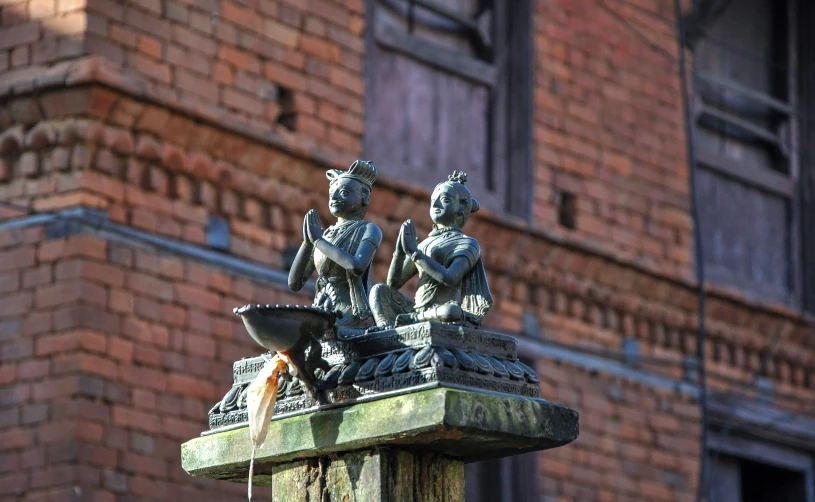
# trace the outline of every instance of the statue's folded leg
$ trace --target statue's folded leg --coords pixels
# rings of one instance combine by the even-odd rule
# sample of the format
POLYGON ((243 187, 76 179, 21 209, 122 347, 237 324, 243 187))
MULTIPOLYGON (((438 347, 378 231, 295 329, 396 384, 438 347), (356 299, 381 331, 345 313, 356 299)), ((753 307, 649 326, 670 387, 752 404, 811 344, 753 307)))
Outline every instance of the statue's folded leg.
POLYGON ((458 322, 465 320, 465 316, 461 306, 456 302, 452 301, 442 305, 428 308, 417 313, 416 318, 417 321, 458 322))
POLYGON ((371 307, 377 326, 384 327, 390 327, 395 325, 396 317, 401 314, 407 314, 413 312, 413 302, 408 298, 397 290, 386 284, 377 284, 370 290, 369 299, 371 307))

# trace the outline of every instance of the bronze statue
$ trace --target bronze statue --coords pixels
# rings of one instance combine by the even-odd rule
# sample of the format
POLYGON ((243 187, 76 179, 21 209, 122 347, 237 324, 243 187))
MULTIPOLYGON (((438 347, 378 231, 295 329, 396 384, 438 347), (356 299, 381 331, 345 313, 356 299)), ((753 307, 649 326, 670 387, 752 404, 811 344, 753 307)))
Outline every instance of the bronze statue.
POLYGON ((357 160, 345 171, 333 169, 326 172, 329 181, 329 208, 332 214, 338 218, 337 222, 324 231, 316 210, 310 210, 304 218, 303 240, 289 274, 289 287, 294 291, 299 291, 314 271, 318 273, 314 306, 337 312, 339 316, 337 323, 338 336, 346 337, 364 333, 365 329, 375 324, 368 301, 367 282, 369 268, 382 237, 380 229, 374 224, 364 220, 368 208, 371 188, 378 174, 374 165, 368 161, 357 160))
POLYGON ((414 223, 410 219, 402 225, 389 271, 386 284, 378 284, 371 289, 370 300, 377 326, 381 328, 425 321, 438 321, 478 326, 493 303, 481 258, 479 242, 461 232, 470 214, 479 210, 479 204, 466 187, 466 174, 455 170, 448 180, 437 185, 431 197, 430 216, 434 224, 428 238, 418 244, 414 223), (414 302, 397 290, 418 273, 419 283, 414 302))

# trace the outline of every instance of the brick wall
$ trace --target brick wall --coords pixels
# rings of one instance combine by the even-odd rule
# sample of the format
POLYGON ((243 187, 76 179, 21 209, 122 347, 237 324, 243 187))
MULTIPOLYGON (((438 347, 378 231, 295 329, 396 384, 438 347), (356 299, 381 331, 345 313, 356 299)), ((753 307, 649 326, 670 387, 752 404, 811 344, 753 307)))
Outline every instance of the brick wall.
MULTIPOLYGON (((273 133, 344 160, 360 155, 364 129, 363 112, 364 1, 311 0, 306 2, 179 0, 122 3, 105 0, 66 1, 42 0, 35 2, 10 2, 4 9, 4 40, 11 44, 7 59, 16 53, 34 53, 46 41, 64 41, 70 45, 36 59, 15 58, 39 66, 79 55, 93 54, 102 57, 118 73, 141 79, 140 86, 151 96, 220 121, 240 124, 260 134, 273 133)), ((611 2, 615 11, 630 20, 654 42, 656 50, 620 27, 620 21, 593 1, 543 0, 536 2, 535 149, 535 223, 544 228, 594 244, 619 257, 687 278, 692 277, 687 181, 678 76, 673 56, 676 52, 670 3, 653 0, 639 2, 636 6, 611 2), (563 191, 577 196, 577 228, 570 232, 557 224, 557 200, 563 191)))
POLYGON ((90 0, 87 7, 89 23, 87 50, 147 79, 153 91, 193 107, 201 107, 213 113, 243 122, 260 131, 281 130, 287 114, 294 113, 293 130, 318 143, 351 156, 359 154, 363 129, 362 106, 363 4, 361 0, 346 2, 337 1, 279 2, 269 0, 246 2, 219 2, 212 0, 183 0, 133 2, 127 5, 90 0))
MULTIPOLYGON (((110 222, 206 251, 208 221, 213 215, 229 220, 230 246, 221 254, 277 270, 284 268, 288 247, 299 244, 304 213, 315 207, 327 225, 325 169, 346 167, 361 152, 363 2, 111 2, 2 2, 0 97, 0 199, 45 212, 80 206, 104 211, 110 222), (81 48, 45 59, 33 58, 37 46, 62 42, 81 48), (285 113, 297 113, 293 132, 285 113)), ((25 212, 0 206, 0 406, 0 498, 14 500, 76 500, 76 486, 91 500, 208 500, 213 492, 225 500, 243 498, 243 486, 190 479, 179 467, 179 444, 204 430, 206 411, 228 390, 231 361, 258 352, 230 311, 243 303, 308 303, 308 299, 209 262, 177 255, 143 242, 121 241, 92 227, 57 226, 56 235, 41 225, 9 229, 25 212)), ((696 299, 691 270, 687 185, 676 68, 669 58, 621 29, 610 13, 591 1, 539 0, 536 4, 536 222, 530 227, 484 210, 471 218, 466 230, 481 241, 496 304, 486 320, 489 328, 589 351, 618 353, 623 339, 638 341, 643 357, 657 359, 637 371, 676 382, 683 378, 682 361, 695 352, 696 299), (577 229, 568 231, 557 224, 557 191, 577 195, 577 229)), ((688 500, 695 489, 698 452, 698 411, 690 397, 630 379, 541 358, 542 395, 581 411, 581 437, 575 444, 543 455, 544 494, 558 500, 688 500)), ((815 387, 815 347, 811 321, 778 305, 751 302, 730 291, 711 289, 708 306, 709 362, 713 390, 751 392, 754 376, 764 373, 774 384, 777 407, 805 413, 815 387), (780 337, 763 372, 760 365, 775 332, 780 337)), ((425 233, 428 195, 380 168, 384 172, 372 195, 369 217, 385 234, 373 268, 376 281, 384 279, 400 222, 412 217, 425 233)), ((669 3, 606 1, 665 51, 675 53, 669 3)))
POLYGON ((14 70, 23 71, 51 64, 55 62, 79 56, 85 51, 84 44, 86 30, 94 26, 94 21, 84 11, 84 0, 10 0, 2 2, 2 16, 0 20, 0 73, 14 70))
POLYGON ((540 364, 538 370, 542 378, 542 394, 580 411, 580 436, 571 446, 544 452, 540 466, 543 479, 542 489, 548 500, 602 501, 623 500, 672 501, 694 501, 698 465, 699 407, 686 396, 667 390, 654 389, 625 380, 596 374, 566 365, 540 364))
POLYGON ((273 291, 176 257, 114 243, 86 234, 46 240, 44 226, 0 232, 3 300, 0 310, 0 347, 3 363, 0 372, 0 497, 4 500, 146 500, 244 500, 244 486, 190 478, 180 467, 179 444, 206 429, 206 413, 231 384, 231 361, 260 352, 244 334, 230 307, 251 302, 276 302, 284 298, 273 291))
POLYGON ((649 0, 634 2, 600 2, 593 0, 542 0, 537 2, 535 101, 536 179, 536 217, 543 226, 557 228, 557 193, 565 192, 577 195, 576 234, 610 248, 624 259, 658 266, 660 272, 691 277, 692 247, 685 142, 672 2, 649 0), (619 20, 621 16, 652 42, 649 46, 619 20))

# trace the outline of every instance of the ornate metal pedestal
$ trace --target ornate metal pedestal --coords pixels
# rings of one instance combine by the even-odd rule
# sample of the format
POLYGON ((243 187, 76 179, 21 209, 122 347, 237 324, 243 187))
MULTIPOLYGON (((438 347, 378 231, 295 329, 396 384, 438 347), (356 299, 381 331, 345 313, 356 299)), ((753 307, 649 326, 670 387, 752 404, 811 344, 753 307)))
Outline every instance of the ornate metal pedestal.
MULTIPOLYGON (((328 363, 328 370, 316 370, 316 384, 322 395, 313 396, 296 377, 290 381, 280 380, 278 401, 275 407, 275 419, 344 405, 437 387, 491 391, 528 397, 539 397, 539 380, 534 370, 518 360, 515 338, 501 334, 448 324, 427 322, 378 332, 346 340, 327 339, 321 342, 322 356, 328 363)), ((264 363, 263 356, 239 360, 233 364, 233 386, 222 400, 209 413, 209 434, 245 425, 247 421, 245 390, 264 363)))

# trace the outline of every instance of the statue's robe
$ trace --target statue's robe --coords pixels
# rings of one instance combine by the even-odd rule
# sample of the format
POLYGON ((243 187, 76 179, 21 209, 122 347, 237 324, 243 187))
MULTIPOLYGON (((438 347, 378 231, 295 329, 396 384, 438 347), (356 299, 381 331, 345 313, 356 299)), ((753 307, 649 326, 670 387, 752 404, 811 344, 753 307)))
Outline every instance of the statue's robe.
MULTIPOLYGON (((314 266, 318 274, 315 296, 315 306, 326 307, 326 299, 330 300, 330 305, 333 310, 339 310, 343 315, 337 322, 337 326, 343 328, 365 328, 375 325, 369 304, 367 286, 369 267, 358 277, 331 260, 315 247, 312 256, 314 266)), ((351 255, 356 255, 359 247, 366 240, 376 246, 376 242, 365 238, 367 226, 373 224, 364 220, 350 220, 330 227, 322 234, 324 239, 351 255)))

